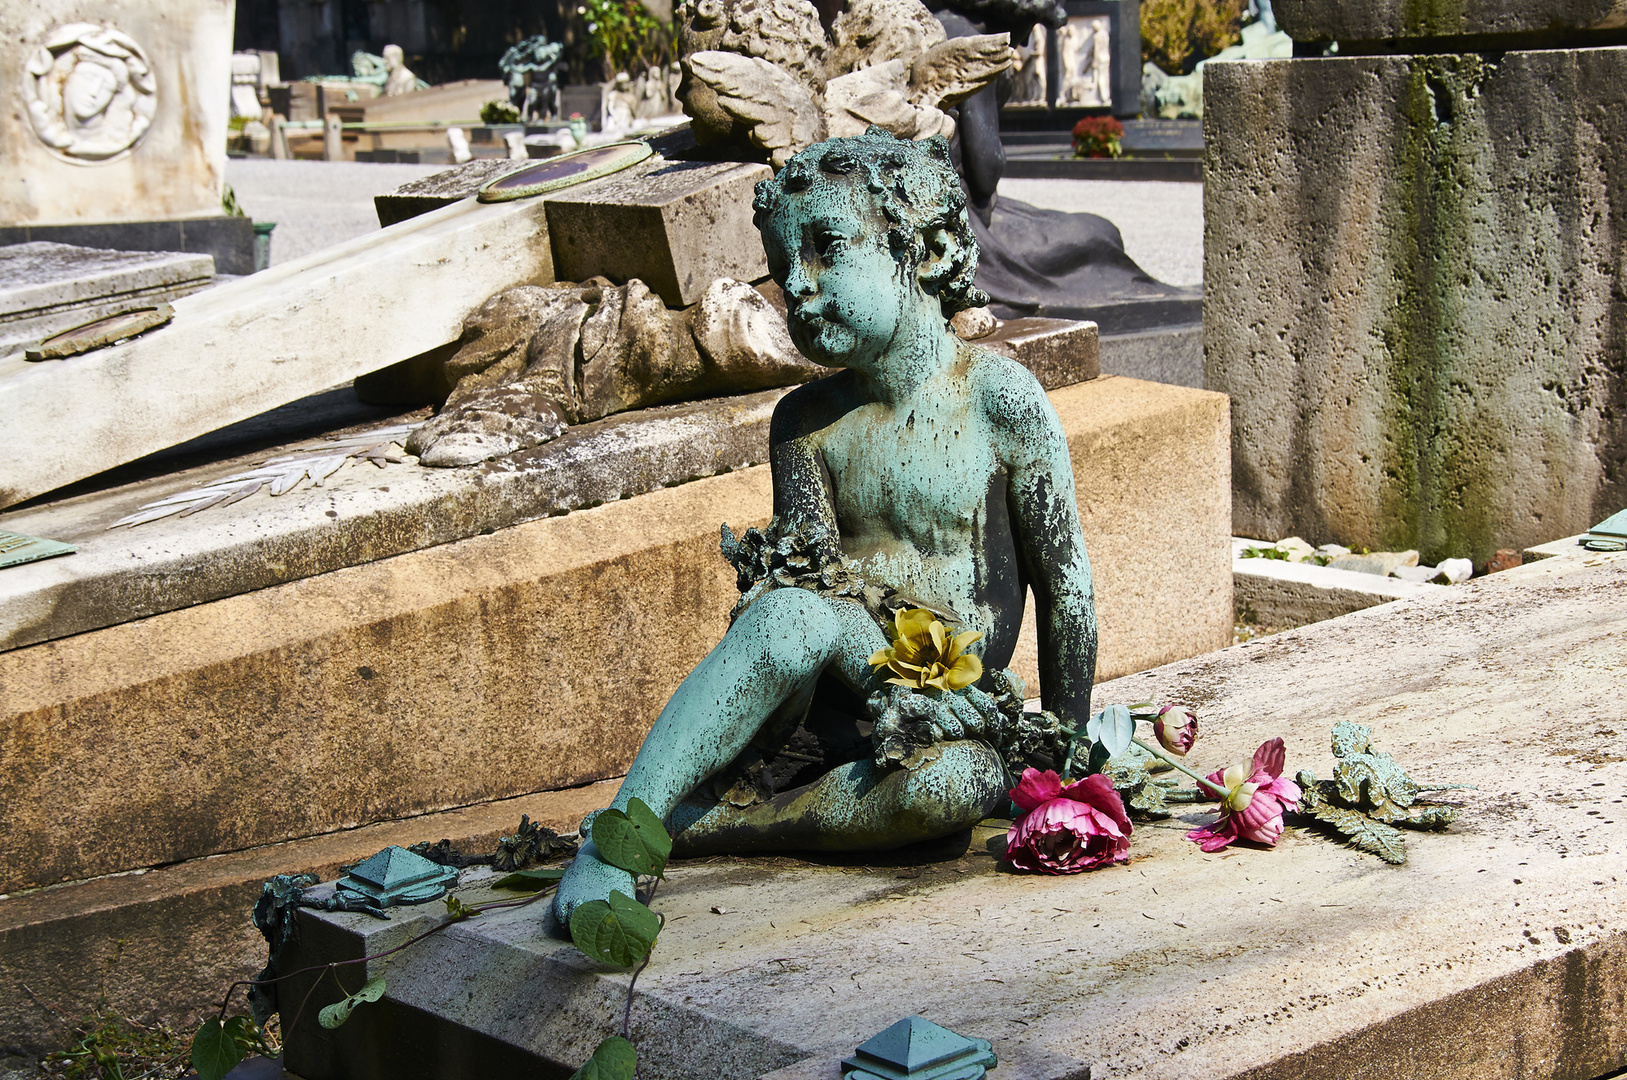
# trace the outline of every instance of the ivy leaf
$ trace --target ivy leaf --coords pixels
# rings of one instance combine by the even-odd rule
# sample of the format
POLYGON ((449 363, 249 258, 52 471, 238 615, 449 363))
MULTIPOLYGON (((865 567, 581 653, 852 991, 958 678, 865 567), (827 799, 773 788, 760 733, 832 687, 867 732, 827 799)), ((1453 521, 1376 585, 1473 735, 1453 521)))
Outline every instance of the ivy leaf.
POLYGON ((666 862, 672 850, 673 842, 662 821, 645 802, 635 797, 631 799, 625 815, 655 862, 654 875, 662 876, 666 862))
POLYGON ((271 1056, 269 1049, 265 1043, 260 1029, 249 1016, 236 1016, 228 1019, 223 1026, 227 1036, 235 1041, 243 1050, 245 1054, 252 1049, 271 1056))
POLYGON ((222 1080, 244 1057, 243 1049, 217 1018, 211 1018, 204 1023, 194 1038, 191 1049, 190 1061, 200 1080, 222 1080))
POLYGON ((636 1050, 630 1042, 619 1036, 611 1036, 600 1043, 589 1061, 573 1074, 570 1080, 634 1080, 637 1063, 636 1050))
POLYGON ((609 902, 597 900, 582 904, 573 913, 570 920, 570 930, 573 941, 583 953, 596 960, 625 968, 634 967, 648 955, 659 930, 659 920, 645 907, 619 891, 612 891, 609 902))
POLYGON ((351 996, 358 1002, 376 1002, 381 999, 386 990, 386 981, 384 976, 380 975, 368 980, 361 989, 351 996))
POLYGON ((635 875, 647 875, 656 873, 656 859, 639 834, 638 830, 624 813, 613 808, 604 810, 594 820, 591 828, 593 841, 603 859, 611 865, 635 875))
POLYGON ((463 903, 459 897, 449 894, 443 900, 446 910, 451 917, 451 921, 459 921, 479 915, 480 911, 463 903))
POLYGON ((517 890, 534 892, 546 887, 548 883, 559 880, 564 874, 564 867, 548 867, 513 872, 493 883, 492 888, 517 890))

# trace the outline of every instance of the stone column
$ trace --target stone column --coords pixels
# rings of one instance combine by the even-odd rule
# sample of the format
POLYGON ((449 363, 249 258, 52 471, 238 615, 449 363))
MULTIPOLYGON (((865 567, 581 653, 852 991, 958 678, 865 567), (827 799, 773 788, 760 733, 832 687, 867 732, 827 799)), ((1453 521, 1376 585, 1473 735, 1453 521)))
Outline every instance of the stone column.
POLYGON ((1421 550, 1425 561, 1468 555, 1481 565, 1498 547, 1518 548, 1575 533, 1627 504, 1627 119, 1620 102, 1627 77, 1627 6, 1616 0, 1492 0, 1476 5, 1432 5, 1427 19, 1403 0, 1338 5, 1328 0, 1275 0, 1279 24, 1310 52, 1337 40, 1334 56, 1206 65, 1205 385, 1232 396, 1234 529, 1241 535, 1421 550))

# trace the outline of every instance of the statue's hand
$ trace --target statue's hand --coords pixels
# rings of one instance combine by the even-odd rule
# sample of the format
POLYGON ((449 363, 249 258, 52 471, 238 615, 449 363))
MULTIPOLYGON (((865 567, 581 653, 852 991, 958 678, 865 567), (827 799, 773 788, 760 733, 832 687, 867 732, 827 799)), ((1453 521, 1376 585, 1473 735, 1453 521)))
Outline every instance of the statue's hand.
POLYGON ((965 696, 951 692, 926 693, 895 685, 889 685, 869 697, 868 706, 876 722, 872 737, 876 763, 883 767, 895 763, 909 764, 921 751, 942 742, 984 736, 987 725, 985 717, 965 696))

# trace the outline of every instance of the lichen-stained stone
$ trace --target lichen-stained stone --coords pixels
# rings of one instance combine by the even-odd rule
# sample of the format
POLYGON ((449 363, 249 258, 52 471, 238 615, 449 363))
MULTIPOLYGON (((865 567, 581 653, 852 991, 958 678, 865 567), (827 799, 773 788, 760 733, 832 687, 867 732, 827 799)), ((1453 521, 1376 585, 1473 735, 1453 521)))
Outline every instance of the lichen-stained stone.
POLYGON ((671 308, 696 304, 713 281, 721 277, 753 282, 769 276, 760 238, 752 222, 752 199, 755 183, 772 175, 767 166, 747 163, 678 162, 657 158, 599 182, 551 196, 546 207, 557 279, 581 282, 600 274, 619 284, 638 277, 671 308))
POLYGON ((1627 27, 1627 2, 1620 0, 1372 0, 1277 0, 1273 7, 1279 26, 1296 40, 1354 42, 1386 39, 1601 30, 1627 27))
POLYGON ((1214 64, 1206 67, 1205 385, 1232 398, 1233 517, 1236 534, 1420 551, 1423 562, 1464 555, 1482 564, 1499 548, 1520 548, 1580 531, 1627 504, 1627 117, 1621 106, 1627 48, 1456 55, 1366 57, 1214 64))

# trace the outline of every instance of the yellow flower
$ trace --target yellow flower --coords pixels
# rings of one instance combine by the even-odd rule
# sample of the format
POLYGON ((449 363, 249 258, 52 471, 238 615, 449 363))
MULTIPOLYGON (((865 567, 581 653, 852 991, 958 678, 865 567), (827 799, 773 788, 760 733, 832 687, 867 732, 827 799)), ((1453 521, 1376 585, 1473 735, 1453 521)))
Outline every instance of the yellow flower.
POLYGON ((894 614, 892 645, 876 651, 868 661, 876 669, 888 668, 896 675, 887 682, 920 690, 929 687, 947 691, 958 691, 974 683, 982 676, 983 669, 980 657, 964 651, 968 646, 982 638, 984 634, 968 631, 953 636, 930 610, 912 609, 894 614))

